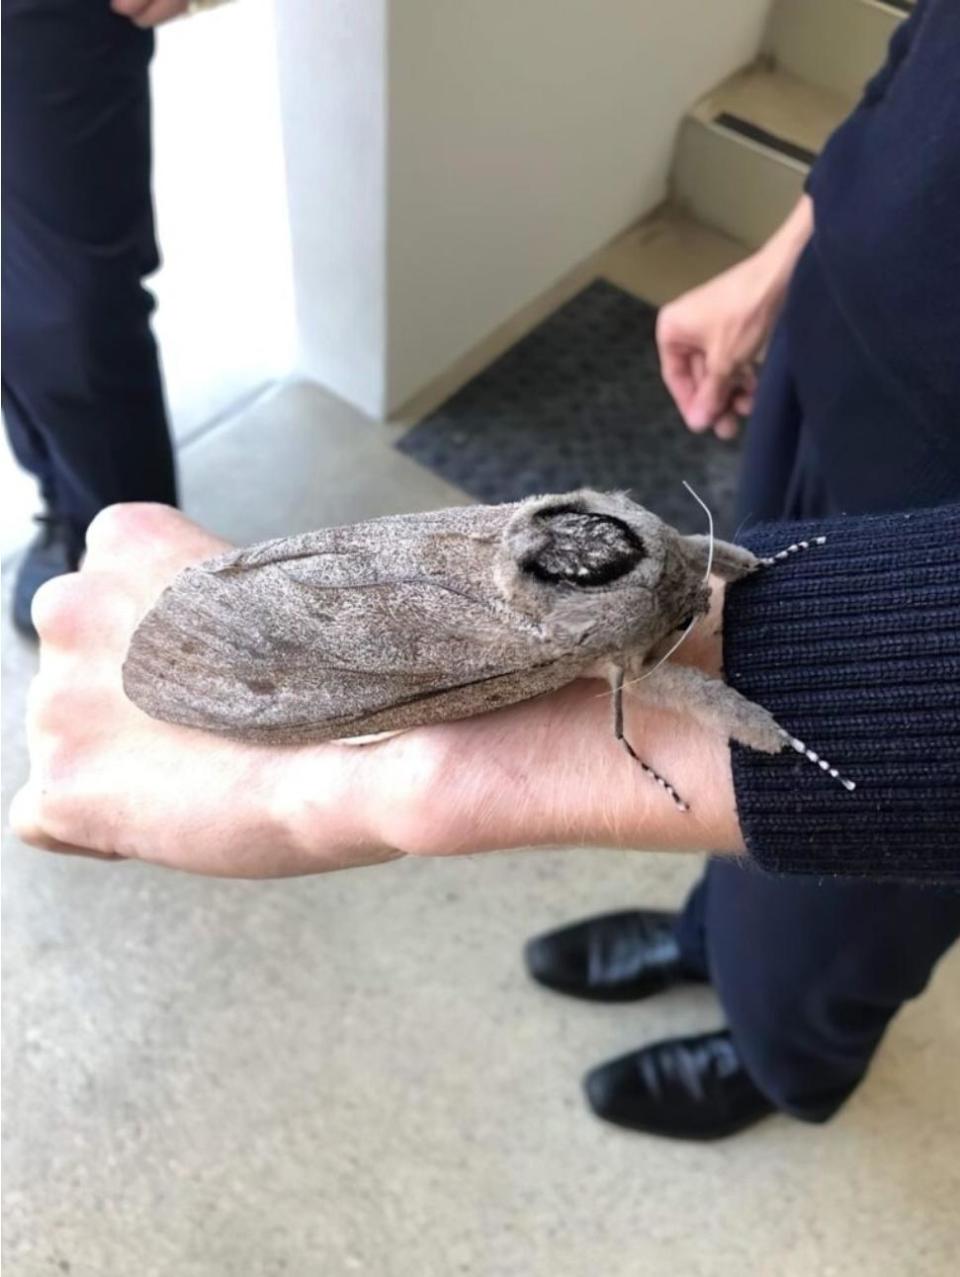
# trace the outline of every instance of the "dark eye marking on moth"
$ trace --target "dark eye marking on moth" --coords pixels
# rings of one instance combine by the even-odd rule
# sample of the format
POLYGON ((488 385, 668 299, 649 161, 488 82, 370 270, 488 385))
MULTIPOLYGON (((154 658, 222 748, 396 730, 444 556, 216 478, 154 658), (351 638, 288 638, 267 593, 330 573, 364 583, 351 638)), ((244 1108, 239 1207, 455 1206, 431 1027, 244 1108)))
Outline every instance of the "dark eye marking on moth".
POLYGON ((536 521, 538 530, 542 530, 543 542, 522 562, 522 567, 537 579, 547 583, 567 583, 583 587, 608 584, 626 575, 645 557, 646 551, 642 541, 625 522, 614 517, 561 506, 545 512, 536 521))
POLYGON ((622 494, 584 490, 494 506, 461 507, 419 515, 391 516, 351 527, 323 530, 231 552, 182 571, 145 616, 131 639, 123 669, 123 687, 132 702, 157 719, 262 744, 292 745, 376 734, 461 719, 556 690, 579 677, 607 678, 613 695, 613 734, 630 757, 685 811, 682 796, 634 751, 625 733, 624 698, 689 715, 709 730, 771 755, 789 747, 850 791, 856 785, 776 721, 772 714, 717 678, 668 660, 706 608, 710 572, 731 583, 757 570, 790 571, 785 562, 824 543, 822 536, 796 543, 765 560, 712 536, 702 536, 684 536, 622 494), (668 637, 677 617, 689 617, 677 638, 668 637), (252 716, 250 693, 259 698, 252 716))

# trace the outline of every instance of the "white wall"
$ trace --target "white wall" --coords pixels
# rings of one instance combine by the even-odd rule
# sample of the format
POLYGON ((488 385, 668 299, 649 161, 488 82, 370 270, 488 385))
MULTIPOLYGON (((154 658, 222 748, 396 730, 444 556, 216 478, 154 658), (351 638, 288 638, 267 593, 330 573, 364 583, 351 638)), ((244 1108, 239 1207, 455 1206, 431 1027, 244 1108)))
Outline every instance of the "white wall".
POLYGON ((241 0, 160 27, 152 76, 154 127, 154 192, 163 264, 152 285, 159 301, 156 322, 174 431, 181 437, 225 411, 262 384, 289 371, 294 361, 294 327, 289 237, 271 0, 241 0))
POLYGON ((676 126, 685 108, 707 88, 756 54, 769 0, 424 0, 394 0, 390 8, 389 58, 387 387, 384 406, 395 407, 623 227, 663 199, 676 126))
POLYGON ((382 413, 386 391, 386 259, 386 0, 278 0, 276 11, 277 45, 299 340, 298 369, 376 417, 382 413))

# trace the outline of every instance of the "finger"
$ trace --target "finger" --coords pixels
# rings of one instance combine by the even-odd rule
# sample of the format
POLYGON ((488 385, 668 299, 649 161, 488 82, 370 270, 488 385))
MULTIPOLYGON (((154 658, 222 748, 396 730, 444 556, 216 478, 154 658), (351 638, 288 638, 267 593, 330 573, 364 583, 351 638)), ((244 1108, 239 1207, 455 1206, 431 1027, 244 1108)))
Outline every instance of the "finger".
POLYGON ((686 417, 696 393, 696 383, 692 361, 695 352, 689 348, 677 346, 665 346, 660 353, 661 375, 668 390, 682 416, 686 417))
POLYGON ((62 656, 50 670, 35 677, 28 691, 25 718, 26 737, 31 751, 31 764, 48 768, 52 756, 56 753, 56 761, 62 761, 63 756, 57 752, 66 739, 74 751, 86 748, 91 740, 116 731, 121 723, 125 726, 141 713, 129 702, 116 700, 122 693, 121 671, 118 661, 109 667, 91 671, 87 663, 62 656), (118 708, 126 717, 126 721, 118 717, 118 708))
POLYGON ((748 417, 753 410, 754 398, 753 392, 740 390, 734 394, 731 401, 731 405, 734 413, 741 417, 748 417))
POLYGON ((113 12, 121 16, 129 18, 133 18, 138 15, 148 7, 152 0, 111 0, 110 7, 113 12))
POLYGON ((691 429, 699 431, 710 427, 722 414, 728 410, 731 391, 731 382, 728 375, 708 371, 699 386, 694 400, 687 416, 687 423, 691 429))
POLYGON ((38 849, 70 855, 103 860, 125 860, 116 853, 98 851, 94 849, 81 847, 56 839, 43 825, 35 790, 28 784, 15 795, 11 805, 9 818, 11 827, 16 837, 25 844, 38 849))
POLYGON ((90 660, 112 647, 116 640, 128 638, 142 609, 139 599, 112 573, 86 570, 52 579, 44 584, 35 594, 32 605, 32 618, 41 643, 41 667, 44 668, 51 652, 69 649, 83 651, 90 660))
POLYGON ((153 0, 133 18, 134 24, 142 28, 148 28, 155 27, 183 13, 187 7, 186 0, 153 0))
POLYGON ((136 566, 137 575, 142 577, 157 569, 171 576, 188 564, 218 553, 230 544, 211 534, 173 508, 159 504, 131 503, 111 506, 96 515, 87 532, 87 554, 83 567, 116 569, 136 566))
POLYGON ((708 429, 710 425, 691 425, 689 418, 690 411, 702 387, 707 374, 706 369, 706 356, 702 350, 696 350, 691 359, 691 368, 695 387, 695 391, 687 410, 687 427, 694 433, 702 433, 708 429))
POLYGON ((739 431, 739 423, 737 417, 732 413, 723 413, 714 424, 714 432, 717 438, 726 441, 730 441, 736 438, 739 431))

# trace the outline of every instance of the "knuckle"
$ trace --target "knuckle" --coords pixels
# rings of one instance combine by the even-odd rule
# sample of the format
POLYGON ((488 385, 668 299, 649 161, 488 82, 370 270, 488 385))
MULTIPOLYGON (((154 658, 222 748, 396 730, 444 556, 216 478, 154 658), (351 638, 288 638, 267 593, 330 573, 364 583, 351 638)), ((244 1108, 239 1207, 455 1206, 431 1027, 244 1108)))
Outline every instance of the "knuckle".
POLYGON ((117 504, 104 508, 94 519, 87 532, 87 542, 88 554, 114 556, 122 552, 133 544, 165 534, 183 518, 171 507, 156 503, 143 502, 117 504))
POLYGON ((111 505, 100 511, 89 525, 86 538, 88 554, 111 553, 130 536, 131 529, 135 526, 141 506, 133 503, 111 505))
POLYGON ((33 597, 31 608, 32 619, 37 632, 41 639, 48 642, 60 642, 67 638, 72 629, 77 610, 82 604, 85 588, 79 574, 73 573, 46 581, 33 597))
POLYGON ((127 621, 127 591, 120 579, 111 574, 98 572, 85 567, 81 573, 57 578, 45 584, 35 595, 32 608, 34 624, 41 641, 41 669, 44 665, 44 653, 52 649, 60 651, 83 650, 88 659, 97 659, 107 650, 104 645, 116 625, 127 621))

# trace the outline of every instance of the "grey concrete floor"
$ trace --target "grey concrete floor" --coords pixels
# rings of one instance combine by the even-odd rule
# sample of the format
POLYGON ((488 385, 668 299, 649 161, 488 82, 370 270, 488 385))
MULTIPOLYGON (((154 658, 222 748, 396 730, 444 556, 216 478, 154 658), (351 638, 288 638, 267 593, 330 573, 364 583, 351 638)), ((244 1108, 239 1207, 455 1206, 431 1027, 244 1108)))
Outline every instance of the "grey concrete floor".
MULTIPOLYGON (((518 1277, 820 1275, 944 1274, 955 1271, 960 1095, 960 952, 946 959, 927 994, 898 1018, 868 1081, 835 1123, 815 1129, 778 1117, 731 1143, 702 1148, 631 1136, 600 1125, 583 1110, 577 1079, 589 1065, 659 1036, 711 1026, 720 1018, 709 991, 689 988, 639 1007, 590 1007, 552 996, 525 982, 519 952, 527 934, 587 912, 643 901, 665 907, 680 901, 699 869, 696 858, 574 850, 395 864, 322 878, 261 884, 201 880, 136 865, 105 865, 30 852, 4 833, 4 944, 5 1272, 14 1277, 245 1277, 365 1273, 377 1277, 518 1277)), ((181 457, 186 508, 218 531, 244 541, 329 522, 464 500, 390 447, 392 435, 313 387, 290 384, 190 445, 181 457)), ((3 810, 27 770, 20 722, 34 655, 5 622, 3 636, 3 810)))

